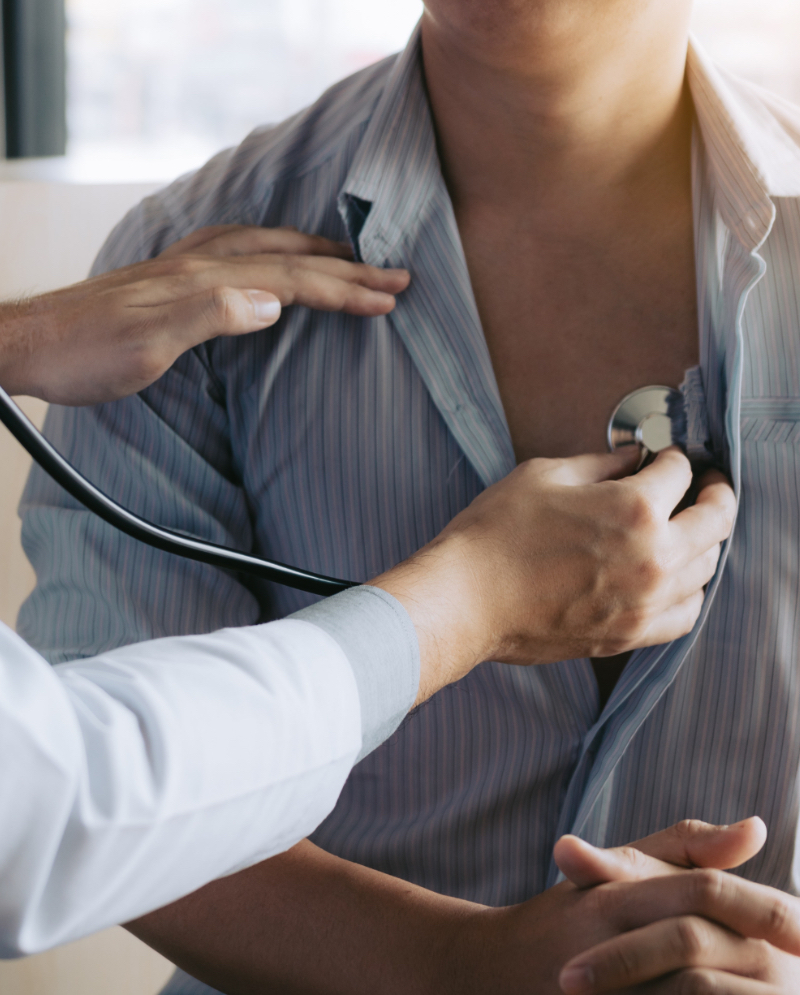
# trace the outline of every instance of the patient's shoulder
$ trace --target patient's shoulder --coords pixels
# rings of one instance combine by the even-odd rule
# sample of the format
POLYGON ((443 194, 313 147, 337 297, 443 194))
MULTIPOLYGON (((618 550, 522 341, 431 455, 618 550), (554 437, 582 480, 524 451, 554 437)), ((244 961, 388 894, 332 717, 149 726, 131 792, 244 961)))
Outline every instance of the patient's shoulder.
POLYGON ((114 228, 93 267, 95 274, 156 255, 168 245, 202 226, 225 224, 263 224, 271 202, 286 195, 287 187, 307 179, 309 175, 329 167, 328 183, 322 182, 317 188, 322 199, 326 186, 335 185, 355 150, 397 57, 392 56, 334 85, 311 106, 279 124, 256 128, 239 146, 221 152, 194 173, 190 173, 142 201, 114 228))

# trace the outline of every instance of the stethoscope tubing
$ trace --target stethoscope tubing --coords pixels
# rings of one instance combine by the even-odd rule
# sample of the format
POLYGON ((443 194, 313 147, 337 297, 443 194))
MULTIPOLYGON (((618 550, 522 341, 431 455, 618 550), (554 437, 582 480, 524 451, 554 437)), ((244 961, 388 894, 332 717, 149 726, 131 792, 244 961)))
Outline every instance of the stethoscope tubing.
MULTIPOLYGON (((90 482, 49 443, 4 390, 0 387, 0 420, 39 465, 74 498, 107 523, 131 537, 156 549, 219 568, 243 573, 316 595, 329 596, 359 585, 355 582, 345 581, 269 560, 180 533, 154 524, 123 507, 90 482)), ((647 395, 648 402, 644 415, 655 414, 667 419, 670 398, 681 398, 680 392, 668 387, 658 386, 639 389, 626 396, 616 408, 609 423, 608 440, 612 451, 625 444, 642 443, 638 436, 644 414, 636 406, 640 397, 647 395), (649 397, 657 394, 655 402, 649 397)), ((648 448, 642 448, 642 460, 648 455, 648 448)))
POLYGON ((357 583, 333 578, 255 556, 176 532, 143 519, 116 502, 88 480, 47 441, 4 390, 0 387, 0 420, 43 470, 74 498, 107 523, 131 537, 159 550, 219 568, 244 573, 312 594, 327 596, 355 587, 357 583))

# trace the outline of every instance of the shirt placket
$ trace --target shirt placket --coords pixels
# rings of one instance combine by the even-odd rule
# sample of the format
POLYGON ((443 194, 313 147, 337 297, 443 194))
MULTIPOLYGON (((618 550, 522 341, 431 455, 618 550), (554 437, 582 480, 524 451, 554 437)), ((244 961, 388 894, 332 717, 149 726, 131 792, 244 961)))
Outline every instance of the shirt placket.
MULTIPOLYGON (((585 736, 580 757, 565 797, 558 834, 572 833, 597 845, 604 845, 614 813, 614 773, 625 751, 660 699, 675 679, 704 625, 718 590, 730 546, 730 538, 724 545, 717 571, 709 587, 700 617, 691 633, 669 644, 650 648, 635 654, 621 684, 600 719, 585 736)), ((743 335, 743 318, 749 295, 766 273, 766 263, 756 249, 750 250, 731 239, 724 274, 724 304, 723 323, 725 356, 719 372, 727 381, 725 429, 728 452, 726 460, 738 504, 741 484, 740 416, 744 358, 743 335)), ((552 860, 547 884, 554 885, 562 877, 552 860)))

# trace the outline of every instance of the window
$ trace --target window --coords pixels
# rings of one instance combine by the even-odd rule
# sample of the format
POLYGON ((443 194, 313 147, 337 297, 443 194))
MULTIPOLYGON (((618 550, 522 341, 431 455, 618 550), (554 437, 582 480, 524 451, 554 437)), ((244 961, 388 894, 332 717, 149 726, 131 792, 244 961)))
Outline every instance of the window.
MULTIPOLYGON (((59 53, 64 1, 67 15, 67 69, 69 151, 79 159, 131 163, 161 160, 164 176, 198 164, 219 148, 239 141, 254 125, 279 120, 313 100, 328 84, 402 47, 422 9, 421 0, 1 0, 4 14, 9 148, 13 154, 42 154, 63 148, 63 76, 59 53)), ((737 72, 800 103, 800 3, 796 0, 696 0, 695 31, 717 61, 737 72)))
POLYGON ((402 47, 421 13, 421 0, 67 0, 69 69, 68 73, 70 150, 75 156, 131 160, 159 158, 172 173, 197 165, 220 148, 239 142, 255 125, 279 121, 314 100, 329 84, 402 47))
MULTIPOLYGON (((422 9, 421 0, 66 0, 68 20, 70 150, 77 155, 126 159, 164 157, 173 172, 196 165, 220 148, 237 142, 255 125, 281 119, 313 100, 330 83, 403 46, 422 9)), ((796 0, 697 0, 695 29, 714 57, 735 71, 800 102, 800 3, 796 0)))
POLYGON ((694 26, 697 36, 717 62, 736 73, 793 101, 800 104, 800 3, 796 0, 697 0, 694 26))

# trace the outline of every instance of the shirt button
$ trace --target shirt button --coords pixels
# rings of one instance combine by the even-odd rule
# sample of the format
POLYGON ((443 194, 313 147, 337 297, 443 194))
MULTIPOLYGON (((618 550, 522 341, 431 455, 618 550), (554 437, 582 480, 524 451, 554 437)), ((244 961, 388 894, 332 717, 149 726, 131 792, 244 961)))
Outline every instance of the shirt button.
POLYGON ((745 218, 745 222, 747 227, 753 232, 758 226, 758 219, 752 214, 748 214, 745 218))

